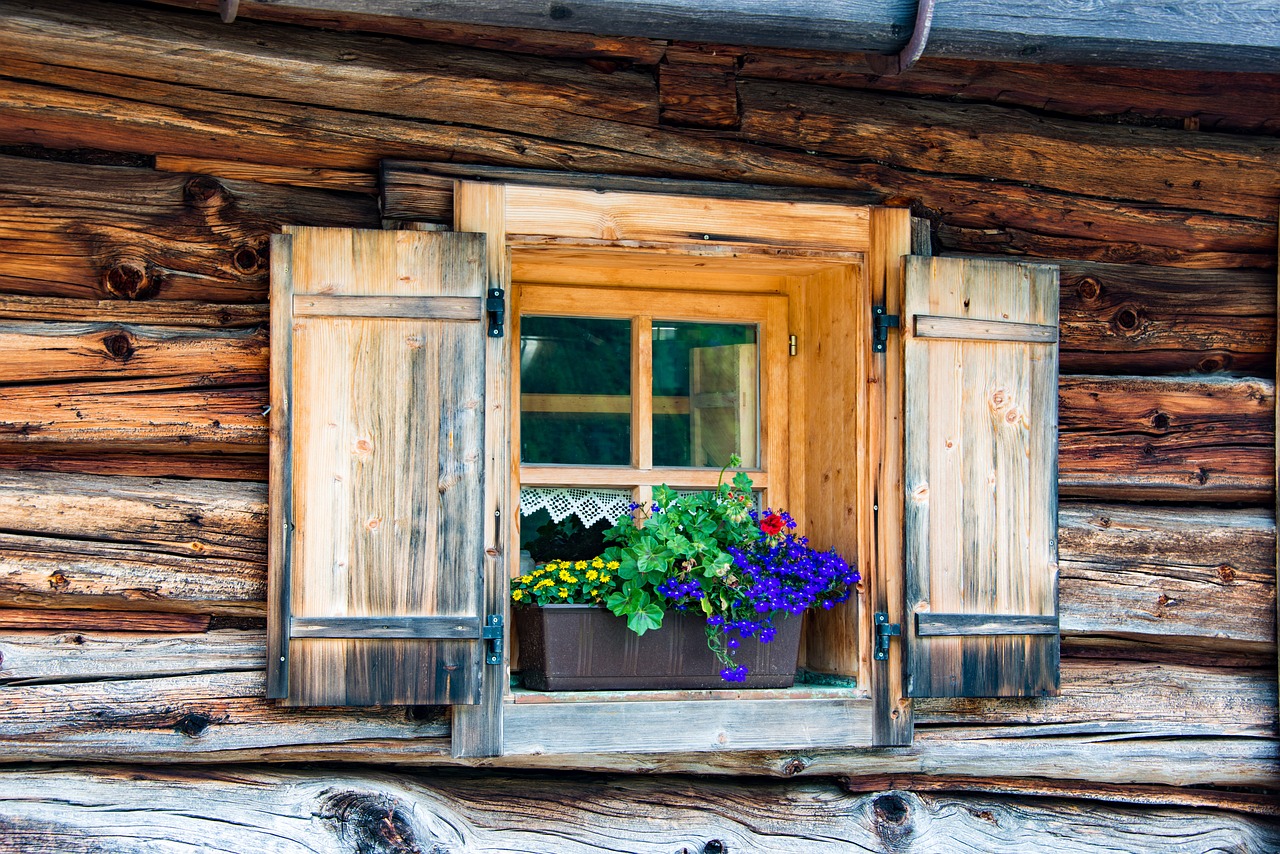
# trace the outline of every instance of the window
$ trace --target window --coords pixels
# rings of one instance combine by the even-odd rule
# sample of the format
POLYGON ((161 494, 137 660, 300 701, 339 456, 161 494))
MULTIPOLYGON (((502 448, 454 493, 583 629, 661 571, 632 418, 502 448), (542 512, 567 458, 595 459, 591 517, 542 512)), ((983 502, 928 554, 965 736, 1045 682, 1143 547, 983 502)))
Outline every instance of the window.
POLYGON ((290 228, 273 242, 271 512, 267 691, 288 705, 452 704, 454 755, 822 748, 910 743, 909 675, 918 694, 1022 695, 1054 689, 1057 649, 1052 458, 1057 282, 1046 268, 913 258, 911 219, 905 210, 456 180, 390 163, 383 176, 451 204, 456 231, 449 233, 290 228), (816 543, 856 560, 864 578, 853 600, 808 625, 803 664, 841 684, 779 692, 523 697, 509 689, 508 577, 519 570, 520 489, 574 486, 621 489, 640 497, 657 482, 702 488, 731 449, 749 456, 766 501, 787 505, 816 543), (590 347, 593 376, 579 383, 562 365, 590 347), (873 318, 877 306, 906 307, 898 334, 873 318), (877 629, 880 623, 900 625, 901 640, 877 629))

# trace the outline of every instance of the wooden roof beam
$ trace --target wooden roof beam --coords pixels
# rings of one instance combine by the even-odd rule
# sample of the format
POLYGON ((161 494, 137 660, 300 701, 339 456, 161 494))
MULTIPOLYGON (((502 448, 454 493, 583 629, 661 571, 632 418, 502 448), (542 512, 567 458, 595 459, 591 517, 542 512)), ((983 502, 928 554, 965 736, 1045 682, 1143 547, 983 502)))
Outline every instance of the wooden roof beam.
MULTIPOLYGON (((1004 61, 1268 72, 1280 71, 1280 7, 1269 0, 1239 0, 1228 5, 1214 0, 1185 0, 1174 5, 1150 0, 1107 0, 1093 3, 1040 0, 1012 4, 983 0, 949 0, 935 9, 927 48, 930 56, 1004 61)), ((871 54, 896 54, 916 27, 917 4, 911 0, 807 0, 763 5, 753 0, 442 0, 428 4, 410 0, 259 0, 226 4, 238 7, 241 17, 279 17, 282 12, 333 20, 355 16, 561 32, 871 54)), ((168 4, 209 8, 209 0, 162 0, 168 4)))

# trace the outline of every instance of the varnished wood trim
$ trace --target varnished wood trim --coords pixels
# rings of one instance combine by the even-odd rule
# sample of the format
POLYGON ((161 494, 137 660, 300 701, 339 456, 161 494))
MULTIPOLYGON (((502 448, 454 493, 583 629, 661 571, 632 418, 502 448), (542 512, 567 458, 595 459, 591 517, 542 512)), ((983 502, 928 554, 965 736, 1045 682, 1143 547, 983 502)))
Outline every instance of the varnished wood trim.
POLYGON ((299 317, 315 317, 320 316, 401 319, 429 319, 477 321, 481 319, 482 299, 473 297, 435 296, 413 297, 401 296, 333 295, 296 295, 293 299, 293 314, 299 317))
POLYGON ((294 617, 290 625, 290 638, 331 638, 354 639, 370 638, 397 639, 479 639, 481 632, 481 621, 475 617, 294 617))
POLYGON ((913 317, 915 338, 960 339, 1053 344, 1058 342, 1059 327, 1017 322, 923 315, 917 315, 913 317))
MULTIPOLYGON (((630 486, 668 484, 675 488, 714 489, 722 478, 720 470, 707 468, 656 468, 644 469, 624 467, 606 467, 536 466, 520 466, 520 481, 522 486, 585 486, 625 488, 630 486)), ((747 470, 756 489, 769 489, 771 480, 769 472, 747 470)), ((726 482, 732 477, 727 473, 722 477, 726 482)))
POLYGON ((1030 635, 1053 635, 1059 633, 1058 617, 1050 615, 996 615, 916 613, 916 634, 922 636, 1030 635))

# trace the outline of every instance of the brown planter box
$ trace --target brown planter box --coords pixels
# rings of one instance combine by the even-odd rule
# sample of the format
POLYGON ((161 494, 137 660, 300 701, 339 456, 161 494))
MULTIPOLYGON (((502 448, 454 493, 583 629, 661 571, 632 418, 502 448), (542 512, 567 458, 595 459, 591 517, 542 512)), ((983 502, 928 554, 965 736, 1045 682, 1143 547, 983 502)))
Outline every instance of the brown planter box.
POLYGON ((625 620, 596 605, 552 605, 515 607, 514 616, 519 638, 522 681, 525 688, 548 691, 649 689, 780 688, 794 685, 802 620, 794 615, 778 619, 776 637, 766 645, 751 638, 743 639, 735 659, 749 668, 747 682, 729 683, 720 678, 721 664, 706 646, 705 621, 701 616, 668 611, 661 629, 639 636, 627 629, 625 620))

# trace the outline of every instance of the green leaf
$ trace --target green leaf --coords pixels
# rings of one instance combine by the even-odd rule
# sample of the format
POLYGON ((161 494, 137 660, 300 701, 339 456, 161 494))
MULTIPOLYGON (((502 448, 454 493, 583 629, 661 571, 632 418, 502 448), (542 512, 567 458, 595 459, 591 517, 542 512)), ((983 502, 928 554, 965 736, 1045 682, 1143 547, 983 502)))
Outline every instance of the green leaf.
POLYGON ((642 635, 649 630, 655 630, 661 627, 664 611, 661 607, 655 604, 651 604, 628 616, 628 628, 638 635, 642 635))

